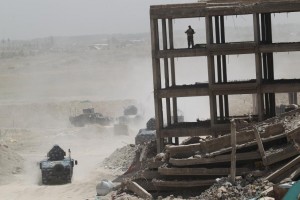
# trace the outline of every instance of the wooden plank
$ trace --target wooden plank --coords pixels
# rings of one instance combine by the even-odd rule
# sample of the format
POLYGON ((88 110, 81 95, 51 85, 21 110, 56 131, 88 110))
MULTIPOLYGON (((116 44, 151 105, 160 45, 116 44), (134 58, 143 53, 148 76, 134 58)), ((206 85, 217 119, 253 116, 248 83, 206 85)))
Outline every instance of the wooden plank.
POLYGON ((235 182, 236 172, 236 124, 234 119, 232 119, 231 122, 231 149, 232 147, 231 154, 231 160, 230 175, 230 179, 233 184, 235 182))
POLYGON ((297 180, 298 176, 299 178, 300 172, 300 168, 298 168, 294 171, 293 171, 289 177, 291 180, 297 180))
POLYGON ((263 144, 259 133, 256 127, 254 127, 254 132, 255 136, 259 151, 261 155, 261 157, 263 161, 264 165, 266 165, 265 161, 266 155, 265 153, 263 144))
MULTIPOLYGON (((282 134, 281 134, 271 137, 265 138, 261 138, 262 142, 269 142, 281 139, 286 137, 286 134, 284 133, 282 134)), ((225 148, 209 153, 205 154, 208 156, 214 156, 223 154, 231 151, 231 147, 227 147, 229 148, 225 148)), ((240 149, 253 146, 257 145, 257 142, 256 141, 253 141, 245 143, 238 145, 237 144, 237 149, 240 149)))
POLYGON ((215 180, 188 180, 184 181, 182 180, 168 181, 158 180, 154 179, 156 180, 152 180, 152 183, 157 187, 163 187, 180 188, 189 188, 194 187, 209 186, 215 183, 215 180))
POLYGON ((119 176, 115 179, 114 178, 113 182, 122 182, 129 179, 132 180, 136 181, 139 180, 151 180, 155 178, 160 178, 161 176, 158 172, 157 170, 150 170, 146 169, 146 170, 135 172, 137 171, 131 172, 131 173, 119 176))
MULTIPOLYGON (((230 135, 225 135, 218 138, 207 141, 206 142, 201 144, 201 148, 199 148, 199 149, 203 150, 203 153, 207 153, 209 154, 216 151, 222 151, 222 149, 224 149, 228 148, 228 151, 223 152, 227 152, 231 151, 230 142, 230 135)), ((241 149, 242 148, 251 146, 256 145, 254 130, 245 130, 247 131, 243 131, 237 132, 237 149, 241 149)), ((262 142, 268 142, 286 137, 287 133, 276 132, 278 133, 271 133, 274 135, 270 135, 270 132, 266 132, 260 135, 262 142)), ((214 155, 218 155, 216 154, 211 154, 214 155)), ((296 128, 299 129, 300 129, 300 128, 296 128)))
MULTIPOLYGON (((188 166, 205 164, 220 163, 225 163, 225 162, 229 163, 231 160, 231 155, 229 154, 225 155, 221 155, 210 158, 196 158, 198 157, 182 159, 171 158, 169 159, 169 163, 175 166, 188 166)), ((261 159, 261 156, 259 152, 255 151, 254 152, 238 153, 236 155, 236 159, 237 161, 250 160, 254 160, 261 159)))
POLYGON ((188 155, 188 157, 195 154, 196 151, 202 151, 201 149, 202 147, 200 143, 194 143, 196 144, 182 145, 172 145, 166 146, 166 152, 170 154, 170 157, 172 157, 178 153, 184 154, 185 153, 189 154, 188 155))
MULTIPOLYGON (((187 155, 191 156, 197 151, 204 154, 210 154, 210 156, 213 156, 232 151, 231 150, 230 139, 230 135, 225 135, 218 138, 213 139, 205 142, 191 145, 187 145, 171 146, 166 147, 167 152, 171 154, 169 155, 172 157, 179 153, 184 154, 184 153, 188 153, 187 155)), ((247 131, 243 131, 237 132, 237 148, 240 149, 242 148, 251 146, 256 145, 255 137, 254 132, 253 130, 245 130, 247 131)), ((261 136, 262 142, 266 142, 286 137, 286 133, 282 133, 280 131, 276 132, 272 132, 272 135, 271 137, 269 132, 262 133, 261 136)))
MULTIPOLYGON (((209 153, 217 151, 222 149, 225 148, 231 147, 231 138, 230 134, 226 135, 225 135, 218 138, 207 141, 201 145, 204 147, 202 148, 204 152, 202 153, 209 153)), ((253 141, 254 141, 255 138, 253 130, 247 130, 245 131, 241 131, 236 133, 236 144, 239 145, 253 141)))
POLYGON ((283 123, 278 123, 276 124, 272 124, 266 127, 265 130, 265 134, 269 135, 270 136, 277 135, 284 132, 285 131, 283 123))
MULTIPOLYGON (((209 153, 206 153, 207 158, 208 157, 212 157, 226 153, 232 152, 231 151, 232 147, 226 147, 228 148, 223 148, 215 150, 209 153)), ((281 139, 287 136, 286 135, 285 133, 271 137, 266 138, 262 138, 262 142, 268 142, 281 139)), ((257 144, 256 141, 250 141, 252 142, 248 142, 238 145, 237 144, 237 149, 240 149, 248 147, 254 146, 257 144)), ((179 155, 187 157, 193 156, 194 154, 194 152, 180 152, 179 155)), ((178 151, 177 153, 173 151, 171 155, 171 152, 170 155, 171 157, 178 156, 178 151)), ((202 152, 206 151, 202 149, 205 147, 201 146, 202 152)))
POLYGON ((158 169, 158 167, 159 167, 166 162, 158 161, 149 160, 151 161, 147 161, 146 166, 148 169, 158 169))
POLYGON ((138 184, 135 182, 131 181, 127 181, 125 184, 127 188, 128 189, 135 193, 136 194, 140 197, 144 199, 153 199, 152 195, 149 193, 143 188, 138 184))
POLYGON ((140 179, 144 179, 151 180, 155 178, 159 178, 160 176, 159 172, 155 170, 149 170, 145 169, 147 170, 140 171, 136 173, 133 176, 132 174, 132 178, 133 180, 140 179))
POLYGON ((273 164, 277 162, 279 162, 292 157, 298 155, 299 153, 295 147, 293 146, 295 145, 290 145, 288 146, 280 149, 276 149, 275 153, 268 154, 268 152, 266 152, 266 157, 264 163, 264 164, 269 165, 273 164))
POLYGON ((299 164, 300 162, 300 156, 297 157, 282 167, 271 174, 267 177, 266 176, 266 180, 271 181, 271 182, 275 180, 275 179, 283 174, 284 174, 291 168, 299 164))
MULTIPOLYGON (((209 175, 216 176, 222 176, 230 174, 230 168, 168 168, 160 167, 158 170, 158 171, 161 175, 172 176, 205 176, 209 175)), ((250 171, 250 169, 246 168, 237 168, 236 170, 236 174, 241 175, 250 171)))
MULTIPOLYGON (((296 128, 298 129, 295 129, 287 133, 287 137, 289 141, 292 141, 295 146, 295 149, 296 147, 298 152, 300 149, 300 128, 296 128)), ((293 112, 292 110, 291 112, 293 112)))
POLYGON ((134 181, 137 183, 143 188, 147 191, 157 191, 157 187, 155 187, 151 181, 143 179, 138 179, 134 181))

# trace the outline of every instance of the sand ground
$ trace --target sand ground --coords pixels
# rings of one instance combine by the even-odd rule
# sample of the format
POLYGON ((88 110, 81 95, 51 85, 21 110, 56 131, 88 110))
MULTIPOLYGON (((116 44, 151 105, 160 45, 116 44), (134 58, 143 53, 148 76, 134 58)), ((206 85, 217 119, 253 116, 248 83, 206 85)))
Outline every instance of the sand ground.
MULTIPOLYGON (((8 171, 4 180, 0 179, 0 189, 1 199, 10 200, 24 200, 41 199, 45 200, 62 199, 94 199, 96 192, 95 188, 97 183, 102 179, 112 180, 118 174, 111 170, 103 168, 100 164, 104 158, 109 156, 115 149, 133 142, 134 132, 127 136, 116 136, 113 134, 112 127, 101 127, 97 125, 91 125, 86 127, 81 128, 53 129, 11 130, 10 133, 2 137, 2 143, 6 144, 10 150, 18 154, 24 159, 20 161, 22 163, 19 172, 13 172, 8 171), (38 162, 42 159, 44 159, 47 152, 54 144, 59 144, 62 148, 66 149, 70 148, 74 159, 78 160, 78 164, 74 169, 74 174, 72 183, 63 185, 52 185, 46 186, 41 184, 41 177, 38 162)), ((17 162, 12 164, 19 165, 18 161, 7 161, 10 162, 17 162)))

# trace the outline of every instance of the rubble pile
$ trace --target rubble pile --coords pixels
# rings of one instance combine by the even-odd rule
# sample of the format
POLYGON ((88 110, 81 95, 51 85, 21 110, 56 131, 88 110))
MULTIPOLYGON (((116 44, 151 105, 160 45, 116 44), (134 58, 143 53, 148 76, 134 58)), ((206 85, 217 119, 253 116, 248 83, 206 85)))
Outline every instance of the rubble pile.
MULTIPOLYGON (((195 190, 200 192, 193 197, 197 199, 249 199, 267 195, 262 192, 276 184, 288 179, 294 181, 300 176, 300 170, 296 170, 300 167, 300 108, 258 123, 253 122, 240 126, 239 121, 234 128, 215 138, 211 137, 192 137, 186 140, 181 145, 167 145, 164 152, 157 154, 148 154, 146 153, 150 148, 149 144, 137 150, 134 167, 126 177, 126 181, 130 180, 147 191, 158 192, 167 191, 171 194, 181 191, 190 191, 195 190), (231 144, 231 134, 233 130, 236 136, 236 140, 235 144, 231 144), (235 182, 227 179, 233 170, 235 173, 235 182), (235 145, 236 151, 232 151, 233 145, 235 145), (232 154, 235 154, 235 160, 232 160, 232 154), (231 162, 235 162, 235 167, 232 167, 231 162), (201 191, 204 193, 198 196, 201 191)), ((143 194, 142 190, 138 191, 143 194)))
POLYGON ((264 197, 265 196, 264 192, 273 186, 273 183, 270 182, 266 180, 260 179, 256 179, 256 181, 253 177, 249 176, 244 178, 240 177, 236 177, 236 182, 233 184, 226 178, 217 179, 217 183, 214 184, 208 189, 199 196, 195 198, 197 199, 208 200, 223 200, 227 199, 236 200, 244 200, 248 199, 264 197))
POLYGON ((116 149, 108 158, 105 158, 101 165, 105 167, 110 169, 117 170, 124 172, 129 168, 134 159, 136 155, 136 152, 138 148, 138 146, 130 144, 120 148, 116 149))

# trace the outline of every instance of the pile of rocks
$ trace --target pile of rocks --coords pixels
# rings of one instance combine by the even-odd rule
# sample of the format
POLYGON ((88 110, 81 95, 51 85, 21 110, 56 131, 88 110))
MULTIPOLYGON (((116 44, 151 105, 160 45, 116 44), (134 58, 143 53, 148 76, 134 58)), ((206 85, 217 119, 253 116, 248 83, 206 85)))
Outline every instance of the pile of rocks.
POLYGON ((259 198, 264 196, 267 194, 263 193, 263 192, 267 190, 273 186, 274 185, 270 182, 266 180, 253 178, 251 175, 249 175, 243 179, 242 177, 238 177, 237 176, 236 181, 233 185, 232 183, 228 181, 228 178, 225 178, 217 179, 217 182, 199 196, 200 197, 196 199, 215 200, 225 200, 229 199, 234 200, 241 200, 255 198, 259 198))
POLYGON ((136 152, 138 148, 138 146, 131 144, 130 144, 120 148, 116 149, 107 159, 106 157, 102 163, 102 166, 109 169, 117 170, 121 172, 125 172, 130 166, 134 159, 136 155, 136 152))

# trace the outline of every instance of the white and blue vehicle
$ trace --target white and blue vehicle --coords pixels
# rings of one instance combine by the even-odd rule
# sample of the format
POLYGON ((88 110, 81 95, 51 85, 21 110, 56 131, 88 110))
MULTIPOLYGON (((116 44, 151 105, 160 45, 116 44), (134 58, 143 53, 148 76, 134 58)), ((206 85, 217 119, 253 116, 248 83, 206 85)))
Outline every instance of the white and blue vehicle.
POLYGON ((52 149, 48 152, 47 157, 47 159, 40 161, 40 167, 42 175, 42 184, 56 184, 67 183, 71 183, 73 174, 73 167, 77 164, 77 160, 72 159, 71 156, 71 152, 69 148, 69 156, 65 157, 66 156, 66 152, 57 145, 54 145, 52 149))

